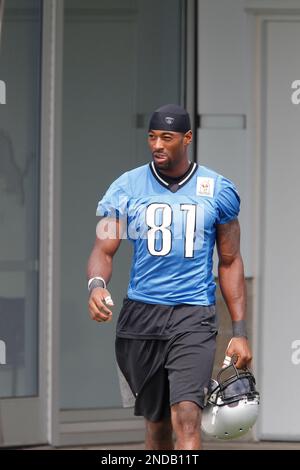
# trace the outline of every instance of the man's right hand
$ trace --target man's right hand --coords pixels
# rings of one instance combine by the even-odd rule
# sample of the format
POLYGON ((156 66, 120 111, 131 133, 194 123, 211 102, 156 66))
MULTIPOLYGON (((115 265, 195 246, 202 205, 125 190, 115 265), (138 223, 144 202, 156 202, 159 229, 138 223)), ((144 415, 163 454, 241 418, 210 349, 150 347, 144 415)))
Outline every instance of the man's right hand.
POLYGON ((110 292, 106 289, 101 287, 97 287, 91 290, 88 304, 89 308, 89 312, 91 319, 98 322, 102 322, 111 321, 112 317, 112 312, 107 307, 107 305, 114 305, 112 300, 110 292))

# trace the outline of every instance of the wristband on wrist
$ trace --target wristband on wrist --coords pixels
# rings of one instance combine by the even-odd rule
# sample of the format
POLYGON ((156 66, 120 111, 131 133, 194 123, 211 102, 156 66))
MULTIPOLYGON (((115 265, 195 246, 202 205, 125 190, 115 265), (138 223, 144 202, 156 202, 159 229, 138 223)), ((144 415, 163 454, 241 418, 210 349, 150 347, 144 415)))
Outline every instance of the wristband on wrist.
POLYGON ((106 284, 105 280, 101 277, 97 276, 92 278, 88 281, 88 291, 91 292, 91 290, 97 287, 105 288, 106 290, 106 284))
POLYGON ((245 320, 241 320, 237 321, 232 321, 232 325, 233 337, 243 337, 247 338, 246 324, 245 320))

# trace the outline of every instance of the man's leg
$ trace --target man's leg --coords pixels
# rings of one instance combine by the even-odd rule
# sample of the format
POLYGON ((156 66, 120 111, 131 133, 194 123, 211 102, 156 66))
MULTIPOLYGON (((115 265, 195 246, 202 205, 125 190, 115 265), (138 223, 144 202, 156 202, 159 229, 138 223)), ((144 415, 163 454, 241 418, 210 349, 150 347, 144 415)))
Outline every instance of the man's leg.
POLYGON ((161 421, 153 422, 146 419, 145 420, 146 433, 145 438, 145 450, 173 450, 174 446, 172 436, 172 429, 171 420, 169 417, 161 421))
POLYGON ((189 401, 182 401, 171 406, 171 418, 173 427, 176 437, 175 449, 179 450, 197 450, 201 449, 201 408, 196 403, 189 401))
POLYGON ((212 373, 215 352, 216 334, 213 325, 213 321, 205 320, 206 316, 199 317, 203 319, 204 325, 201 325, 202 330, 191 332, 187 332, 177 336, 173 339, 168 352, 165 367, 168 371, 168 376, 170 388, 171 419, 176 438, 175 449, 183 449, 192 450, 201 449, 201 427, 202 407, 204 406, 206 393, 212 373))

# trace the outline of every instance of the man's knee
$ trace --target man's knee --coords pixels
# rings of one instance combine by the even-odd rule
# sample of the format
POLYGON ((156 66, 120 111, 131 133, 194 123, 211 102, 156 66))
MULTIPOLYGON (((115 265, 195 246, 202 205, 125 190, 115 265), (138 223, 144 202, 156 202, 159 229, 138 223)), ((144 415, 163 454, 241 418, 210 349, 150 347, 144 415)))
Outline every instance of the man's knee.
POLYGON ((196 403, 189 401, 183 401, 172 405, 171 410, 172 422, 173 428, 177 436, 179 434, 192 435, 196 432, 200 432, 201 416, 201 409, 196 403))
POLYGON ((147 434, 150 439, 157 442, 167 441, 171 439, 172 437, 172 426, 170 418, 161 421, 153 422, 146 419, 145 421, 146 431, 147 434))

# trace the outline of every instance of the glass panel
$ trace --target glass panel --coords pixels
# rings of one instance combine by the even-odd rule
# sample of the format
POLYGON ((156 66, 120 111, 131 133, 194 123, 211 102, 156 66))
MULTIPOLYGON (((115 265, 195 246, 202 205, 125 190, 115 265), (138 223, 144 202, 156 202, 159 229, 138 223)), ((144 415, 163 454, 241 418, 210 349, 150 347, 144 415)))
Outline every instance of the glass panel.
POLYGON ((95 214, 97 202, 110 183, 122 173, 151 159, 146 142, 147 127, 149 114, 157 107, 168 102, 179 103, 181 99, 182 55, 182 0, 65 0, 65 19, 63 121, 61 245, 62 278, 61 289, 61 407, 65 409, 119 407, 121 403, 114 350, 115 324, 127 287, 130 259, 129 245, 125 240, 115 257, 113 277, 109 286, 115 302, 113 322, 108 325, 98 324, 89 319, 87 304, 87 289, 85 277, 85 268, 95 237, 96 218, 95 214))
POLYGON ((41 0, 5 0, 1 33, 0 68, 0 397, 37 396, 38 390, 38 233, 39 228, 38 221, 39 197, 38 187, 39 179, 40 72, 41 34, 41 0))

